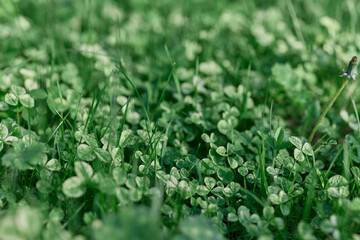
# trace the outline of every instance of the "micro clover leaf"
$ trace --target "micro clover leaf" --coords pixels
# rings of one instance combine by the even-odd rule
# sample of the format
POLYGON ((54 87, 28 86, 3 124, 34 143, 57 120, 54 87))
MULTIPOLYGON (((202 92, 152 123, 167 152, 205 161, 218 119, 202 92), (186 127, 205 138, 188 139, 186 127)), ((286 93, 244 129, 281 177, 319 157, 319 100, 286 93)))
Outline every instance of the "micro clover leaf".
POLYGON ((291 136, 290 138, 289 136, 289 141, 297 148, 301 150, 302 148, 302 142, 300 138, 299 140, 299 138, 295 136, 291 136))
POLYGON ((8 136, 8 129, 4 124, 0 124, 0 151, 2 151, 3 147, 3 143, 8 136))
POLYGON ((226 157, 227 156, 227 152, 225 148, 226 147, 220 146, 216 149, 216 152, 221 156, 226 157))
POLYGON ((210 177, 205 177, 204 181, 205 183, 205 184, 209 190, 213 189, 214 188, 216 184, 216 180, 214 178, 210 177))
POLYGON ((119 144, 121 147, 125 147, 131 145, 135 143, 135 136, 131 130, 124 130, 121 132, 121 136, 120 139, 119 144))
POLYGON ((35 90, 31 90, 30 93, 31 97, 35 99, 45 99, 47 98, 47 94, 44 90, 40 89, 33 89, 35 90))
POLYGON ((22 237, 18 239, 37 239, 37 238, 40 233, 43 226, 43 222, 42 215, 40 211, 34 208, 28 206, 24 206, 16 210, 16 212, 14 218, 14 223, 18 232, 21 236, 22 237))
POLYGON ((26 108, 33 108, 34 106, 34 99, 28 94, 24 94, 20 96, 19 97, 20 103, 26 108))
POLYGON ((77 154, 80 159, 86 161, 91 161, 95 160, 96 156, 92 148, 86 144, 80 144, 77 149, 77 154))
POLYGON ((74 166, 75 170, 77 176, 85 181, 89 181, 91 178, 93 174, 93 170, 90 164, 86 163, 87 162, 77 161, 79 162, 75 162, 74 166))
POLYGON ((307 142, 303 145, 302 152, 310 156, 312 156, 314 154, 312 146, 307 142))
POLYGON ((50 159, 46 164, 45 166, 48 170, 53 171, 60 171, 61 169, 60 161, 57 159, 50 159))
POLYGON ((71 177, 65 180, 62 185, 62 190, 65 195, 72 198, 78 198, 82 196, 86 191, 86 186, 84 181, 85 180, 79 177, 75 176, 73 177, 71 177))
POLYGON ((326 185, 327 192, 329 195, 330 196, 336 198, 343 198, 348 196, 349 195, 349 191, 348 182, 346 178, 340 175, 335 175, 329 179, 326 185))
POLYGON ((114 179, 117 185, 121 185, 125 183, 127 175, 126 174, 125 170, 121 168, 114 168, 112 172, 113 179, 114 179))
POLYGON ((219 168, 218 166, 217 174, 220 180, 221 179, 224 183, 228 183, 230 182, 234 179, 234 175, 231 169, 230 169, 226 167, 220 166, 219 168))
POLYGON ((271 220, 273 217, 275 212, 274 208, 270 206, 267 206, 263 208, 263 215, 266 220, 271 220))
POLYGON ((25 88, 15 85, 14 84, 11 88, 11 90, 15 96, 19 97, 24 94, 26 93, 26 92, 25 88))
POLYGON ((294 157, 297 161, 302 162, 305 160, 305 157, 303 153, 297 148, 294 150, 294 157))
POLYGON ((95 155, 97 156, 100 161, 105 162, 111 162, 112 158, 110 153, 105 150, 101 148, 96 148, 94 151, 95 155))
POLYGON ((206 186, 202 185, 198 185, 196 188, 197 195, 198 194, 201 196, 206 196, 209 192, 209 190, 206 186))
POLYGON ((7 93, 5 96, 5 102, 10 105, 12 106, 16 106, 18 103, 18 98, 12 93, 7 93))

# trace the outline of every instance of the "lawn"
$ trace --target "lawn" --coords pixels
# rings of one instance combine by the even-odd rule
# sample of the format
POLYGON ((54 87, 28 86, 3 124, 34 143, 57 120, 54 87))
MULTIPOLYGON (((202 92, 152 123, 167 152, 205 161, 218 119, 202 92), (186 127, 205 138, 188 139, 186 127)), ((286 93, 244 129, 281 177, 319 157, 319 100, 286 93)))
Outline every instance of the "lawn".
POLYGON ((151 0, 0 0, 0 240, 60 239, 178 240, 271 239, 360 239, 360 124, 358 112, 360 105, 359 79, 355 57, 360 54, 359 4, 354 0, 337 1, 333 0, 271 0, 267 1, 151 0), (355 78, 340 75, 343 69, 355 78))

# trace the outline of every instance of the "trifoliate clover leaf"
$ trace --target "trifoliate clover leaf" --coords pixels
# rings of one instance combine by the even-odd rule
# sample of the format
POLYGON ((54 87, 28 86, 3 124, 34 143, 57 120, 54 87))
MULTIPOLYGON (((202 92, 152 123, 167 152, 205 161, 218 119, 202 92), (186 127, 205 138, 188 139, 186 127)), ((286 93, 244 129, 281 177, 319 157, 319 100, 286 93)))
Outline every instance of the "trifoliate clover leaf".
POLYGON ((201 196, 206 196, 209 192, 209 190, 206 186, 202 185, 198 185, 196 188, 197 195, 198 194, 201 196))

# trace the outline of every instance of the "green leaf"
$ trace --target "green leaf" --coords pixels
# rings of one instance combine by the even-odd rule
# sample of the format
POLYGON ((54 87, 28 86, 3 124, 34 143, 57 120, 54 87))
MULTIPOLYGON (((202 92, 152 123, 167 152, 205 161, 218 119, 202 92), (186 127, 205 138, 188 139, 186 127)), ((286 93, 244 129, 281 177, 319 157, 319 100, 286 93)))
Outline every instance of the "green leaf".
POLYGON ((22 87, 16 85, 12 85, 14 86, 11 86, 11 89, 13 93, 14 94, 18 97, 26 93, 26 90, 22 87))
POLYGON ((272 175, 275 176, 279 174, 280 170, 276 168, 271 167, 273 166, 268 166, 266 169, 267 172, 272 175))
POLYGON ((279 205, 281 203, 279 198, 278 195, 274 194, 270 194, 268 198, 269 198, 270 202, 276 205, 279 205))
POLYGON ((31 97, 33 97, 35 99, 45 99, 47 98, 47 94, 44 90, 40 89, 35 89, 31 91, 30 92, 31 97))
POLYGON ((202 185, 198 185, 196 188, 196 192, 201 196, 206 196, 209 192, 209 190, 206 186, 202 185))
POLYGON ((60 161, 57 159, 50 159, 46 164, 45 166, 48 170, 53 171, 60 171, 61 169, 60 161))
POLYGON ((129 130, 123 130, 121 134, 119 145, 122 147, 124 147, 134 144, 135 140, 135 136, 132 131, 128 129, 129 130))
POLYGON ((78 198, 82 196, 86 191, 86 186, 83 179, 79 177, 75 176, 67 179, 63 182, 62 189, 63 193, 67 196, 73 198, 78 198))
MULTIPOLYGON (((99 181, 98 179, 99 188, 100 192, 101 192, 108 195, 115 195, 116 193, 116 185, 114 179, 106 175, 100 174, 99 181)), ((95 178, 95 175, 94 176, 95 178)))
POLYGON ((12 106, 16 106, 18 103, 18 99, 13 93, 9 93, 5 95, 5 102, 10 105, 12 106))
POLYGON ((43 194, 48 194, 52 192, 54 190, 53 187, 51 183, 51 181, 43 180, 39 180, 38 182, 37 180, 36 187, 39 191, 40 192, 43 194))
POLYGON ((223 181, 224 181, 225 184, 230 182, 234 179, 234 175, 231 169, 221 166, 222 167, 218 167, 217 174, 219 178, 223 181))
POLYGON ((224 120, 220 120, 217 125, 218 129, 222 134, 226 134, 227 132, 231 130, 231 126, 229 122, 228 124, 228 122, 224 120))
POLYGON ((240 184, 235 182, 230 182, 232 183, 228 184, 228 186, 231 190, 233 194, 237 193, 241 188, 240 184))
POLYGON ((96 158, 96 154, 95 156, 93 149, 89 146, 85 144, 80 144, 77 149, 77 155, 81 160, 88 161, 92 161, 96 158))
POLYGON ((229 212, 227 217, 228 221, 233 222, 237 222, 238 220, 238 218, 236 214, 229 212))
POLYGON ((216 151, 219 155, 224 156, 224 157, 227 156, 226 150, 225 147, 221 146, 217 148, 216 151))
POLYGON ((289 136, 289 141, 297 148, 301 150, 302 148, 302 142, 300 138, 299 140, 299 138, 295 136, 291 136, 290 138, 289 136))
POLYGON ((279 192, 279 198, 281 203, 286 203, 289 199, 287 194, 282 190, 279 192))
POLYGON ((332 233, 336 226, 333 225, 330 221, 326 219, 327 220, 322 221, 320 225, 320 227, 321 231, 322 231, 329 234, 332 233))
POLYGON ((350 207, 351 210, 356 212, 360 212, 360 198, 356 198, 358 197, 354 198, 351 202, 350 207))
POLYGON ((303 153, 297 148, 294 150, 294 157, 297 161, 302 162, 305 160, 305 157, 303 153))
POLYGON ((201 138, 204 142, 209 143, 211 142, 211 140, 208 134, 204 133, 201 135, 201 138))
POLYGON ((5 125, 0 123, 0 141, 4 141, 8 135, 8 129, 5 125))
POLYGON ((227 143, 227 147, 226 152, 227 150, 227 155, 232 155, 235 151, 235 146, 233 144, 229 143, 227 143))
POLYGON ((269 220, 273 218, 275 211, 273 207, 271 206, 267 206, 263 208, 263 215, 265 219, 269 220))
POLYGON ((49 216, 49 220, 59 222, 64 218, 64 211, 62 209, 58 208, 54 208, 50 211, 49 216))
POLYGON ((19 208, 16 212, 14 219, 14 222, 17 229, 20 234, 25 238, 22 239, 36 239, 39 235, 43 226, 43 221, 41 212, 34 208, 26 206, 19 208))
POLYGON ((303 146, 302 151, 304 154, 311 156, 314 154, 312 147, 309 143, 306 142, 303 146))
POLYGON ((101 148, 96 148, 94 151, 94 152, 100 161, 107 162, 111 162, 112 160, 111 154, 105 150, 101 148))
POLYGON ((280 209, 283 215, 284 216, 288 216, 290 212, 290 203, 286 203, 288 204, 282 204, 280 205, 280 209))
POLYGON ((275 143, 277 146, 281 144, 283 142, 284 138, 284 130, 281 127, 277 128, 277 129, 274 136, 275 142, 275 143))
POLYGON ((120 203, 121 204, 123 205, 128 203, 130 200, 129 194, 129 190, 123 187, 118 187, 120 188, 116 188, 116 196, 120 203))
POLYGON ((236 169, 239 165, 238 161, 237 161, 236 157, 228 157, 228 161, 229 165, 232 169, 236 169))
POLYGON ((24 107, 29 108, 33 108, 34 106, 34 99, 28 94, 24 94, 20 96, 19 97, 20 102, 24 107))
POLYGON ((250 221, 250 210, 245 206, 240 206, 238 209, 238 214, 239 222, 244 225, 247 225, 250 221))
POLYGON ((113 177, 117 185, 121 185, 125 183, 127 175, 126 174, 125 170, 121 168, 114 168, 112 174, 113 177))
POLYGON ((248 169, 242 166, 243 167, 239 167, 238 170, 239 174, 244 177, 245 176, 248 174, 248 169))
POLYGON ((285 228, 285 224, 283 219, 279 217, 277 217, 273 220, 276 220, 274 221, 279 230, 283 230, 285 228))
POLYGON ((329 179, 326 185, 327 192, 331 197, 338 198, 343 198, 348 196, 349 195, 349 191, 348 182, 346 178, 337 174, 329 179))
POLYGON ((74 168, 77 176, 83 180, 86 181, 90 180, 93 174, 93 170, 90 164, 87 163, 82 161, 77 161, 76 163, 75 161, 74 168))
POLYGON ((211 190, 212 189, 214 188, 216 184, 216 180, 214 178, 210 177, 205 177, 204 181, 206 186, 207 186, 207 188, 211 190))

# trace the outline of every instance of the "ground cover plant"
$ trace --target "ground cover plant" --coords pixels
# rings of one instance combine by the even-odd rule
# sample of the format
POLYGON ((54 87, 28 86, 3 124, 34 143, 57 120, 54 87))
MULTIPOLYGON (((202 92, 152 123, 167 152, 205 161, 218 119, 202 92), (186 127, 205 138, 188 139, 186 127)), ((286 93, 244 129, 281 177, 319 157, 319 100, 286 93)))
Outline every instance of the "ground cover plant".
POLYGON ((182 240, 223 239, 360 239, 360 187, 359 104, 358 77, 354 80, 340 75, 354 55, 359 56, 360 43, 357 23, 359 7, 355 0, 337 1, 322 0, 220 1, 190 0, 173 1, 57 0, 2 0, 0 12, 0 239, 169 239, 182 240))

